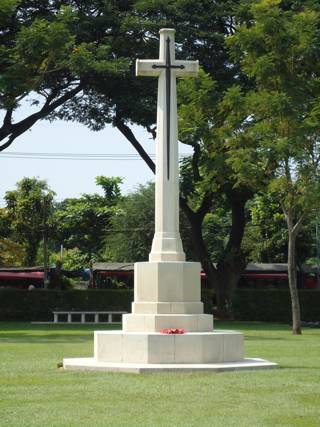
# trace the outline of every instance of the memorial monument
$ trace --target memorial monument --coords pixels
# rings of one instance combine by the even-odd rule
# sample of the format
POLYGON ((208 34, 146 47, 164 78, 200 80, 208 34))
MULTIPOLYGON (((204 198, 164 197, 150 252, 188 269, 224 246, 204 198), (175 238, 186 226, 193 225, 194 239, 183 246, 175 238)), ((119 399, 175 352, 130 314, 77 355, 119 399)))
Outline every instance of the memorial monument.
POLYGON ((123 329, 119 331, 95 331, 94 336, 94 358, 84 358, 64 359, 64 369, 77 369, 136 372, 171 370, 206 370, 210 371, 271 368, 278 365, 261 359, 245 359, 243 352, 243 336, 241 332, 213 330, 213 315, 204 314, 201 299, 200 274, 200 264, 196 262, 186 262, 179 231, 178 141, 177 120, 176 77, 197 76, 199 66, 198 61, 184 61, 175 59, 175 29, 160 29, 160 55, 158 60, 136 60, 136 75, 141 76, 158 76, 157 130, 156 149, 155 230, 149 261, 136 263, 134 267, 134 301, 132 305, 132 313, 123 316, 123 329))

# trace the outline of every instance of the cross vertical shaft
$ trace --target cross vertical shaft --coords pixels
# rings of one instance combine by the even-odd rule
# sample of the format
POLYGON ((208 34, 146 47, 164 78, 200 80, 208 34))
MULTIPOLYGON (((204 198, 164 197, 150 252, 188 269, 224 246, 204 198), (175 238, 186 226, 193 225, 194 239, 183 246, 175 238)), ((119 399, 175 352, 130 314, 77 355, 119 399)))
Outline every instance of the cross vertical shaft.
POLYGON ((161 29, 160 34, 160 50, 159 59, 153 60, 137 60, 136 67, 138 75, 154 76, 158 78, 157 125, 156 154, 156 178, 155 211, 155 233, 151 252, 149 256, 149 261, 185 261, 179 230, 179 215, 178 150, 177 110, 176 87, 176 76, 196 76, 198 71, 198 61, 181 61, 175 59, 175 42, 174 38, 175 30, 171 29, 161 29))

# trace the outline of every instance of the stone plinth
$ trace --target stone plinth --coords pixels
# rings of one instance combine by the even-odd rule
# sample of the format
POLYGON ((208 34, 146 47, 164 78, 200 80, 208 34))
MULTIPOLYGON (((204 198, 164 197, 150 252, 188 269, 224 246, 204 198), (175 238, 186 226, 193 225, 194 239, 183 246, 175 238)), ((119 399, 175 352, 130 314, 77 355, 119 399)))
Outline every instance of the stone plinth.
POLYGON ((121 331, 96 331, 94 338, 94 359, 99 362, 149 364, 196 363, 198 364, 209 363, 231 362, 243 360, 243 334, 231 331, 222 331, 195 333, 175 334, 170 335, 158 333, 128 333, 121 331))
POLYGON ((123 330, 126 332, 159 332, 164 329, 183 329, 189 332, 212 332, 213 328, 213 316, 206 314, 153 314, 129 314, 123 316, 123 330))
POLYGON ((213 315, 203 314, 203 304, 201 301, 200 264, 195 262, 185 262, 143 262, 134 264, 134 288, 135 300, 132 305, 132 314, 123 316, 123 332, 159 332, 163 329, 176 328, 184 329, 188 332, 212 332, 213 328, 213 315))
MULTIPOLYGON (((145 307, 150 302, 157 310, 160 306, 153 303, 172 303, 174 302, 182 304, 187 303, 197 303, 201 305, 201 291, 200 278, 201 268, 200 263, 194 262, 175 262, 143 262, 135 263, 134 268, 134 286, 135 304, 143 302, 145 307)), ((133 305, 133 313, 135 313, 135 305, 133 305)))

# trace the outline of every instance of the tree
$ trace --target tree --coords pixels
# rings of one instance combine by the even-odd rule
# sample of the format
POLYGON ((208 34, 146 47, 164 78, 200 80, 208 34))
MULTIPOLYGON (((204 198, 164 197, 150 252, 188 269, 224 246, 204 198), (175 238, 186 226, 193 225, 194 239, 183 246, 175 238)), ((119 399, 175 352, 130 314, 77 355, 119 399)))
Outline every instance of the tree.
POLYGON ((260 142, 260 154, 274 164, 274 175, 269 186, 270 191, 277 197, 282 208, 286 221, 288 233, 288 262, 289 284, 292 307, 292 329, 294 334, 301 334, 300 307, 296 279, 296 238, 303 222, 311 211, 319 205, 320 163, 319 119, 320 71, 319 63, 320 55, 319 35, 320 17, 318 8, 314 2, 306 2, 305 7, 295 1, 295 8, 282 10, 280 0, 264 0, 250 6, 254 22, 249 26, 241 26, 236 34, 229 39, 234 58, 241 64, 243 72, 256 81, 256 89, 245 96, 250 110, 250 131, 256 140, 260 142))
POLYGON ((181 200, 191 225, 196 251, 209 280, 215 287, 218 310, 220 316, 230 315, 232 298, 232 293, 246 264, 241 245, 247 218, 245 208, 247 202, 266 181, 268 168, 262 159, 258 158, 256 145, 245 132, 246 109, 244 104, 239 102, 238 92, 231 89, 222 92, 216 88, 216 84, 208 74, 201 72, 198 79, 185 79, 178 84, 179 100, 179 119, 180 139, 194 148, 194 154, 191 160, 186 161, 182 169, 181 200), (217 265, 213 265, 213 259, 203 235, 203 226, 205 218, 208 213, 218 212, 222 208, 230 213, 228 228, 225 229, 227 238, 216 260, 217 265))
MULTIPOLYGON (((208 0, 196 3, 190 0, 167 1, 140 0, 135 2, 99 2, 95 1, 83 2, 63 2, 73 6, 73 13, 78 21, 75 40, 95 46, 107 45, 112 53, 108 59, 117 59, 126 58, 130 64, 130 73, 116 73, 120 68, 108 63, 114 73, 108 74, 87 51, 86 46, 78 45, 71 53, 76 55, 75 60, 77 67, 75 75, 80 85, 75 87, 76 91, 52 108, 48 108, 51 100, 43 111, 51 113, 33 117, 37 120, 41 117, 60 118, 80 121, 95 130, 101 129, 109 122, 120 130, 141 156, 151 170, 155 171, 155 165, 134 135, 128 124, 135 123, 142 125, 155 137, 155 107, 156 85, 154 81, 143 81, 133 78, 134 60, 138 57, 156 57, 158 53, 158 29, 164 26, 172 26, 178 28, 177 39, 179 47, 178 56, 197 57, 208 73, 215 77, 218 92, 224 92, 239 75, 238 67, 230 62, 224 43, 226 36, 234 32, 236 9, 239 2, 230 0, 222 5, 208 0), (102 70, 101 74, 97 75, 97 70, 102 70), (81 96, 74 96, 81 91, 81 96)), ((244 227, 243 215, 246 196, 242 191, 234 190, 231 205, 234 219, 224 257, 219 264, 215 280, 222 283, 226 280, 235 284, 236 274, 227 275, 231 271, 238 272, 242 269, 243 261, 239 250, 244 227)), ((195 218, 193 230, 196 234, 201 228, 203 219, 211 204, 209 197, 205 197, 196 217, 192 216, 188 204, 181 200, 182 208, 188 218, 195 218)), ((48 3, 30 10, 27 3, 23 3, 25 16, 32 22, 35 16, 43 15, 52 19, 60 13, 56 7, 50 8, 48 3)), ((204 255, 203 246, 196 244, 197 250, 202 251, 198 256, 204 260, 202 267, 210 273, 210 263, 204 255)), ((58 76, 74 76, 72 67, 62 70, 58 76)), ((221 285, 218 298, 222 305, 229 296, 223 294, 224 289, 221 285)), ((199 158, 198 153, 195 153, 194 164, 199 158)), ((56 76, 52 74, 54 83, 56 76)), ((13 38, 10 45, 15 43, 13 38)))
POLYGON ((91 91, 96 80, 107 82, 112 75, 125 73, 128 67, 127 61, 120 56, 116 48, 122 13, 122 5, 111 1, 104 2, 96 1, 41 1, 7 0, 0 5, 0 67, 1 71, 0 90, 0 108, 5 113, 0 131, 0 151, 11 145, 15 139, 32 127, 39 120, 49 117, 68 101, 82 94, 84 90, 91 91), (28 102, 36 111, 16 122, 14 115, 23 102, 28 102))
POLYGON ((103 188, 105 194, 101 196, 98 194, 84 194, 79 198, 69 198, 56 205, 54 216, 57 231, 55 239, 57 243, 62 244, 68 249, 77 249, 80 253, 86 257, 86 262, 89 263, 98 258, 100 253, 104 246, 104 241, 106 233, 110 225, 111 218, 115 213, 117 209, 117 205, 122 198, 120 189, 120 185, 122 181, 120 177, 106 177, 100 176, 96 178, 96 183, 103 188))
POLYGON ((34 178, 24 178, 16 184, 16 190, 9 191, 5 193, 6 207, 6 214, 11 226, 11 233, 10 237, 15 241, 23 245, 26 253, 24 260, 25 265, 32 266, 35 262, 40 242, 43 238, 47 228, 51 221, 52 207, 54 192, 50 189, 45 181, 34 178))
POLYGON ((22 245, 7 238, 0 238, 0 267, 23 266, 23 260, 26 256, 25 251, 22 245))
POLYGON ((243 249, 246 254, 249 262, 264 263, 286 263, 287 232, 283 213, 280 204, 266 189, 264 193, 256 194, 247 207, 250 220, 247 225, 243 243, 243 249))
POLYGON ((154 230, 154 184, 150 184, 146 185, 139 185, 137 190, 124 197, 118 206, 118 210, 111 220, 111 226, 106 235, 105 243, 106 247, 103 258, 115 262, 130 262, 145 261, 148 257, 151 247, 154 230))
POLYGON ((82 270, 90 267, 90 263, 86 254, 85 254, 80 250, 76 247, 71 249, 65 249, 63 252, 63 258, 61 263, 61 253, 59 252, 50 254, 50 262, 55 264, 59 269, 63 268, 65 270, 82 270))
MULTIPOLYGON (((288 233, 284 214, 277 194, 272 194, 267 188, 264 193, 257 194, 247 205, 249 220, 247 224, 242 247, 247 257, 248 262, 267 263, 287 263, 288 233)), ((298 269, 301 269, 303 264, 310 261, 316 254, 316 231, 315 216, 311 215, 311 217, 306 219, 302 224, 296 239, 296 260, 298 269)))
MULTIPOLYGON (((28 68, 34 72, 29 79, 43 82, 42 89, 36 85, 32 85, 32 91, 50 98, 43 109, 20 126, 21 133, 33 125, 35 119, 58 117, 71 120, 78 120, 95 130, 103 128, 107 123, 111 123, 118 128, 130 142, 154 172, 155 166, 133 134, 127 123, 133 122, 146 127, 154 137, 156 83, 152 79, 145 81, 133 78, 134 61, 136 57, 156 57, 158 53, 158 31, 161 26, 173 26, 179 28, 178 41, 181 47, 181 54, 197 57, 208 72, 215 73, 218 86, 222 88, 227 86, 236 73, 235 67, 227 66, 227 54, 224 44, 225 36, 233 31, 234 22, 233 18, 236 1, 226 1, 223 7, 209 0, 195 4, 189 0, 151 2, 146 0, 133 2, 102 2, 95 1, 62 3, 70 8, 60 9, 60 3, 40 2, 21 2, 18 7, 15 1, 9 2, 11 8, 6 8, 3 23, 6 36, 7 47, 6 57, 10 57, 12 46, 18 46, 16 56, 12 55, 12 63, 17 70, 22 62, 27 60, 28 68), (56 31, 55 25, 60 25, 59 29, 64 36, 52 48, 52 38, 56 31), (56 66, 52 69, 51 57, 61 58, 61 66, 56 73, 56 66), (131 65, 129 74, 121 71, 125 68, 121 62, 121 58, 126 58, 131 65), (102 56, 119 62, 102 63, 102 56), (47 64, 43 69, 34 65, 32 61, 47 64), (75 83, 75 93, 67 92, 75 83), (43 46, 43 39, 47 43, 41 51, 36 47, 43 46), (26 50, 30 53, 27 58, 21 56, 26 50), (109 49, 110 55, 104 55, 103 49, 109 49), (61 91, 61 81, 68 86, 62 87, 65 92, 61 91), (55 88, 55 92, 50 99, 51 88, 55 88), (101 52, 95 51, 95 46, 101 47, 101 52), (62 94, 67 96, 63 99, 58 97, 62 94), (43 91, 46 84, 48 94, 43 91), (15 32, 10 26, 13 21, 15 32), (56 104, 50 103, 59 99, 56 104)), ((8 140, 4 147, 22 133, 10 134, 15 128, 10 127, 11 110, 7 109, 6 136, 8 140)), ((18 106, 15 97, 9 92, 8 96, 15 105, 13 112, 18 106)), ((12 69, 4 67, 5 75, 14 76, 12 69)), ((21 72, 17 80, 22 81, 26 73, 21 72)), ((10 86, 4 86, 5 95, 10 86)), ((23 95, 29 92, 27 88, 23 95)))
MULTIPOLYGON (((137 262, 147 260, 151 249, 154 232, 154 192, 155 190, 154 183, 149 183, 145 185, 139 185, 136 190, 123 197, 117 207, 117 211, 111 220, 111 225, 106 234, 105 243, 105 251, 102 257, 104 260, 116 262, 137 262)), ((190 236, 189 223, 181 211, 180 223, 180 227, 184 250, 186 253, 187 260, 194 257, 192 243, 190 236)))

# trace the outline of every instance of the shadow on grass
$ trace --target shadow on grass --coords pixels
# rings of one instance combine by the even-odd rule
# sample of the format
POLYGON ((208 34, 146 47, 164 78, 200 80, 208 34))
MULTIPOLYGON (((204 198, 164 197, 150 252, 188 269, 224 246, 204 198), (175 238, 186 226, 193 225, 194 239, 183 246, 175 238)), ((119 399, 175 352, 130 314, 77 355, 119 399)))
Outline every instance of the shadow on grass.
POLYGON ((285 323, 270 323, 254 321, 231 321, 215 320, 214 322, 216 329, 230 329, 250 331, 258 330, 263 331, 282 331, 286 332, 291 330, 291 326, 285 323))
POLYGON ((279 368, 282 370, 283 369, 288 369, 293 370, 291 369, 300 370, 298 371, 302 370, 319 371, 320 366, 307 366, 299 365, 301 366, 295 365, 289 365, 281 364, 281 367, 279 364, 279 368))
POLYGON ((48 334, 42 335, 26 333, 13 334, 8 333, 0 335, 0 343, 26 343, 30 344, 35 343, 33 344, 52 343, 68 343, 85 342, 93 340, 93 334, 79 335, 81 334, 48 334))
POLYGON ((246 334, 245 339, 247 341, 281 341, 288 340, 288 338, 284 336, 282 337, 269 337, 258 335, 260 336, 249 335, 247 336, 246 334))
POLYGON ((85 342, 93 340, 93 332, 96 330, 116 330, 121 329, 121 325, 91 324, 66 324, 62 325, 56 324, 36 324, 24 323, 4 322, 0 324, 0 343, 54 343, 85 342))
POLYGON ((114 330, 121 329, 121 325, 117 324, 105 324, 93 323, 95 322, 85 324, 77 323, 79 324, 74 323, 54 324, 55 323, 47 324, 34 324, 27 322, 0 322, 0 336, 3 331, 7 332, 12 331, 69 331, 73 330, 78 331, 90 331, 99 329, 100 330, 114 330))

